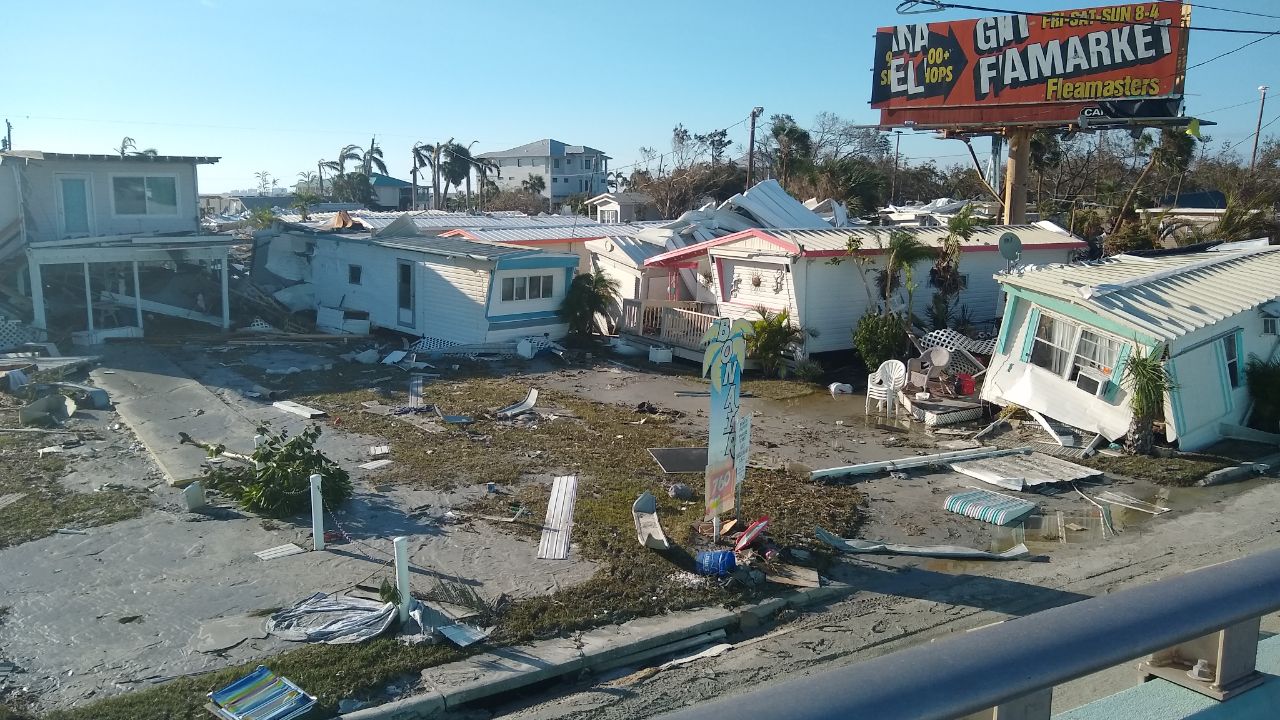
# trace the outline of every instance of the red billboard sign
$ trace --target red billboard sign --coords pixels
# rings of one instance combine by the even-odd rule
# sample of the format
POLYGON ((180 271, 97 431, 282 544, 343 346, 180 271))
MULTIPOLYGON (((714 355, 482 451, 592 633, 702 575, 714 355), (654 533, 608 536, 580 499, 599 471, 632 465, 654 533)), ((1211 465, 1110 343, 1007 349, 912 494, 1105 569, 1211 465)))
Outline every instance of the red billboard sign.
POLYGON ((1103 117, 1146 100, 1162 114, 1182 97, 1189 10, 1179 2, 1147 2, 1074 10, 999 16, 935 23, 878 28, 871 106, 882 110, 882 121, 898 123, 911 119, 921 122, 981 123, 1001 120, 1071 120, 1087 109, 1106 108, 1103 117))

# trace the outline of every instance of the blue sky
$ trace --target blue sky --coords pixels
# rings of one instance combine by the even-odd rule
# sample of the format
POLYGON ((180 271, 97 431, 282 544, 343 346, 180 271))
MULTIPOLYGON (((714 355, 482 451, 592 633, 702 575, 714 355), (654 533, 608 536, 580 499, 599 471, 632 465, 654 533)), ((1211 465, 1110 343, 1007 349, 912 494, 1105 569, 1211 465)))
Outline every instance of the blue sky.
MULTIPOLYGON (((6 3, 6 32, 0 48, 0 66, 5 68, 0 115, 13 121, 15 148, 73 152, 110 152, 125 134, 166 154, 219 155, 223 161, 201 169, 201 192, 253 187, 253 171, 268 170, 285 185, 348 142, 363 145, 375 134, 385 150, 392 175, 408 178, 409 149, 415 141, 476 140, 475 152, 500 149, 547 137, 603 149, 613 157, 612 167, 633 163, 642 144, 665 149, 676 122, 698 133, 739 123, 756 104, 806 123, 824 109, 866 124, 879 120, 870 108, 872 36, 877 26, 983 15, 961 10, 907 17, 896 14, 897 0, 852 0, 804 3, 667 1, 614 2, 562 0, 461 2, 368 0, 354 4, 289 0, 174 0, 139 2, 69 0, 61 3, 6 3)), ((1190 115, 1248 103, 1204 116, 1221 124, 1207 131, 1218 144, 1239 142, 1254 131, 1259 84, 1276 87, 1266 118, 1280 117, 1280 36, 1270 38, 1189 73, 1186 89, 1190 115)), ((903 136, 902 153, 913 160, 934 157, 943 165, 966 160, 962 145, 922 134, 903 136)), ((1280 30, 1280 20, 1195 8, 1192 25, 1280 30)), ((1189 63, 1194 64, 1254 38, 1199 31, 1191 35, 1189 63)), ((967 4, 1055 11, 1089 4, 1000 0, 969 0, 967 4)), ((1275 0, 1214 0, 1213 6, 1280 15, 1275 0)), ((746 125, 731 130, 735 141, 746 142, 746 125)))

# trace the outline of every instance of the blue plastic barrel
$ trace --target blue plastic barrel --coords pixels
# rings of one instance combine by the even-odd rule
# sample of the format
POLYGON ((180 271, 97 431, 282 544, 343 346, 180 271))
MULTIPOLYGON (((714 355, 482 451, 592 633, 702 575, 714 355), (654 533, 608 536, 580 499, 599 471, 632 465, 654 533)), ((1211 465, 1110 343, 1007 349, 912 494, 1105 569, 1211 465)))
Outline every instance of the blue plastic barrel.
POLYGON ((696 567, 698 574, 707 575, 726 576, 734 572, 736 568, 736 559, 733 551, 722 550, 718 551, 699 552, 696 557, 696 567))

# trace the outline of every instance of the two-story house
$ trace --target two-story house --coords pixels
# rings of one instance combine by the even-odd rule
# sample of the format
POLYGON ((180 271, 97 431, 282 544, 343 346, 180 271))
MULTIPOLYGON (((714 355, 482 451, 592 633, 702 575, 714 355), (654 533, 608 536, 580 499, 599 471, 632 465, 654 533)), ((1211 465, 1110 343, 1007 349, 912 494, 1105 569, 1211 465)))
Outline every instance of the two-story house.
POLYGON ((109 337, 141 336, 144 313, 163 314, 227 329, 230 323, 228 299, 230 236, 201 236, 197 165, 217 163, 218 157, 61 153, 34 151, 0 152, 0 304, 6 323, 25 315, 33 329, 57 335, 71 334, 74 341, 93 345, 109 337))
POLYGON ((583 194, 591 197, 607 191, 606 178, 609 157, 602 151, 582 145, 571 145, 552 139, 544 139, 507 150, 483 153, 477 157, 491 160, 497 164, 498 170, 490 176, 501 190, 521 190, 532 175, 541 177, 544 185, 543 196, 549 198, 554 207, 570 195, 583 194))

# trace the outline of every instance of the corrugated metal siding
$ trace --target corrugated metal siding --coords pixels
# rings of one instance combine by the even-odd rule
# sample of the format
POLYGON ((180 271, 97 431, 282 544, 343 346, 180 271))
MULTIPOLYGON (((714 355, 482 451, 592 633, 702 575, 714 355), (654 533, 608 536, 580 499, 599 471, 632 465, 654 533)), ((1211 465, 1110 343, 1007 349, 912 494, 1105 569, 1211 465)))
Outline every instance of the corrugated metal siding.
POLYGON ((451 261, 429 261, 420 263, 417 299, 419 324, 418 332, 426 336, 463 344, 485 342, 488 329, 485 307, 489 284, 490 272, 486 264, 474 261, 455 260, 451 261))
MULTIPOLYGON (((806 328, 818 331, 818 336, 809 338, 806 344, 809 352, 823 352, 848 349, 852 347, 852 332, 859 318, 869 310, 867 292, 862 280, 858 278, 856 266, 850 262, 833 265, 818 259, 803 259, 807 265, 804 313, 801 321, 806 328)), ((873 270, 868 269, 867 277, 874 295, 873 270)))
MULTIPOLYGON (((877 228, 860 227, 856 228, 810 229, 772 229, 764 231, 778 238, 788 240, 803 246, 806 251, 844 251, 851 236, 859 238, 862 242, 862 250, 870 250, 888 245, 890 232, 899 231, 907 232, 926 244, 940 247, 948 232, 947 228, 883 227, 877 228)), ((985 247, 996 247, 1000 236, 1006 232, 1014 232, 1025 246, 1043 244, 1075 243, 1082 247, 1086 246, 1083 240, 1064 231, 1059 233, 1033 224, 977 227, 970 242, 965 244, 964 248, 985 247)))
POLYGON ((588 218, 580 218, 584 222, 564 227, 529 227, 488 229, 480 228, 467 231, 478 241, 515 243, 532 241, 566 239, 592 239, 610 236, 632 236, 643 228, 625 224, 600 224, 588 218))
POLYGON ((718 258, 717 282, 722 276, 729 288, 729 303, 746 306, 750 308, 760 305, 775 311, 787 309, 795 316, 792 285, 788 265, 726 258, 718 258), (759 287, 753 283, 758 279, 759 287))

